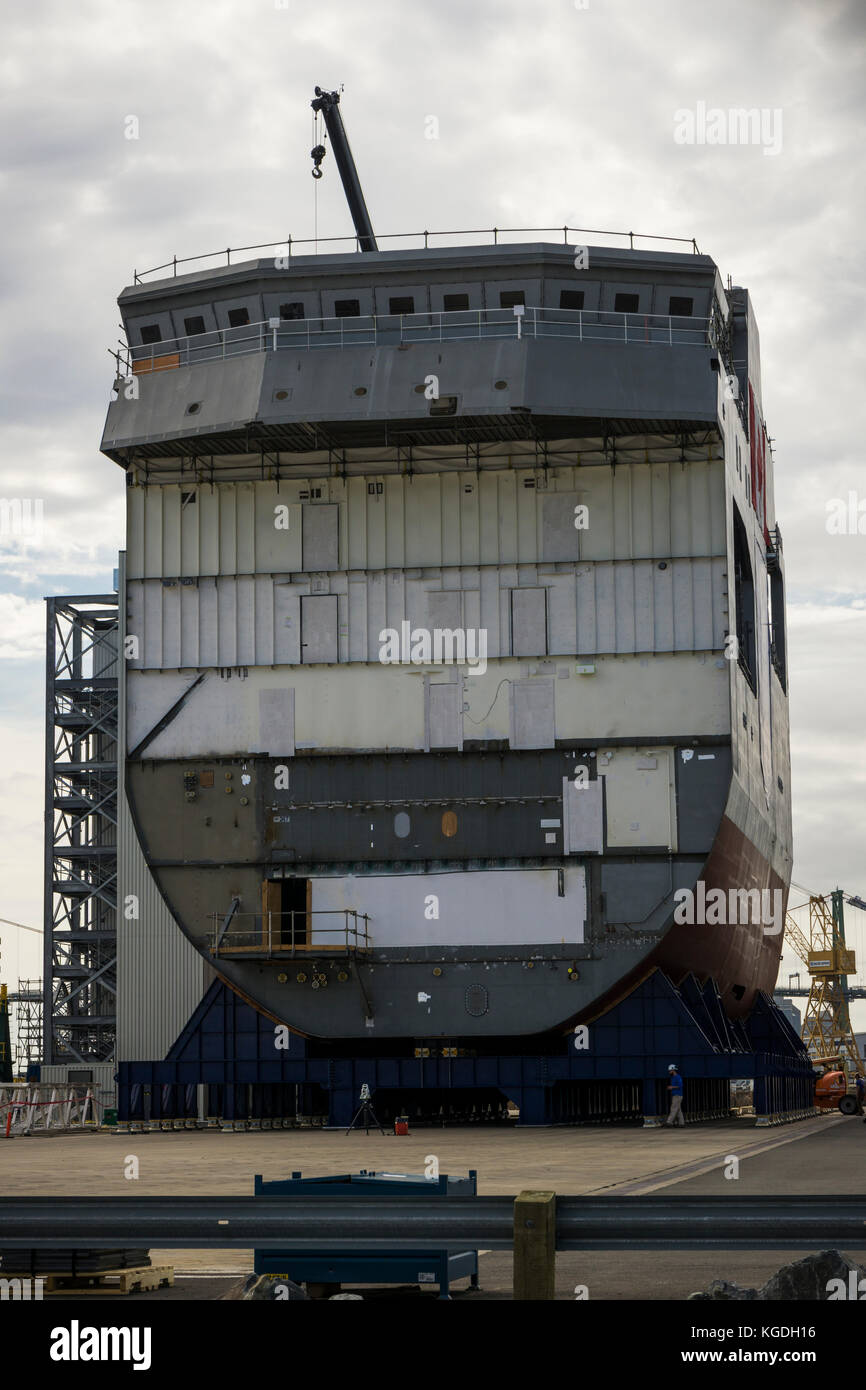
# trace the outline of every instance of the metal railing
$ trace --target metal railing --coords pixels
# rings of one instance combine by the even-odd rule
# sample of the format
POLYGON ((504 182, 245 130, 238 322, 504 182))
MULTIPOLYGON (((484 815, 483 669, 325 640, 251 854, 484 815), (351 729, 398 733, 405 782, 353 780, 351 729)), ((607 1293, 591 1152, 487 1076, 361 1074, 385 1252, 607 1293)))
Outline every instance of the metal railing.
POLYGON ((370 951, 372 943, 369 931, 370 916, 351 909, 249 913, 234 912, 231 919, 231 930, 224 930, 224 914, 212 913, 213 931, 206 939, 207 948, 211 955, 295 956, 342 950, 349 955, 370 951), (338 925, 324 925, 314 920, 327 917, 343 919, 338 925), (250 930, 235 930, 234 924, 249 920, 250 930), (325 941, 323 937, 338 939, 325 941))
MULTIPOLYGON (((349 1198, 299 1194, 288 1196, 196 1196, 83 1197, 64 1195, 0 1197, 0 1245, 5 1249, 115 1248, 132 1245, 152 1248, 320 1250, 482 1249, 507 1250, 515 1246, 515 1196, 460 1196, 368 1195, 349 1198)), ((846 1251, 866 1248, 866 1195, 852 1194, 773 1196, 555 1196, 555 1250, 817 1250, 835 1248, 846 1251)))
MULTIPOLYGON (((792 997, 809 997, 811 993, 811 986, 801 986, 795 987, 775 988, 773 994, 774 999, 780 999, 792 997)), ((841 991, 844 1000, 853 1000, 866 999, 866 986, 851 986, 841 991)))
POLYGON ((501 338, 512 339, 567 338, 571 340, 663 346, 708 346, 710 319, 702 317, 617 312, 610 310, 569 310, 521 306, 520 316, 511 309, 485 309, 282 320, 272 319, 236 328, 226 328, 120 349, 117 369, 142 374, 224 359, 232 356, 269 351, 363 347, 501 338))
POLYGON ((105 1106, 100 1089, 91 1083, 76 1083, 62 1082, 40 1083, 24 1081, 0 1084, 0 1138, 56 1130, 90 1129, 100 1125, 105 1106))
MULTIPOLYGON (((694 255, 700 254, 694 238, 675 237, 596 229, 579 229, 566 226, 530 228, 497 228, 415 232, 377 235, 380 252, 385 243, 416 243, 408 248, 400 246, 396 249, 431 249, 431 240, 453 237, 464 239, 468 237, 485 238, 480 244, 501 245, 503 237, 518 236, 561 235, 565 246, 571 245, 570 240, 591 236, 609 238, 628 243, 628 249, 635 250, 635 241, 668 243, 688 247, 694 255)), ((231 266, 232 256, 263 251, 277 252, 274 259, 291 261, 299 247, 312 248, 312 255, 318 254, 320 247, 349 247, 360 254, 360 242, 357 235, 345 235, 340 237, 295 239, 291 236, 280 241, 233 248, 181 258, 173 255, 172 260, 140 272, 134 269, 134 284, 143 283, 143 278, 167 270, 177 276, 177 266, 217 260, 231 266)), ((308 249, 300 254, 311 254, 308 249)), ((466 244, 462 239, 457 245, 466 244)))

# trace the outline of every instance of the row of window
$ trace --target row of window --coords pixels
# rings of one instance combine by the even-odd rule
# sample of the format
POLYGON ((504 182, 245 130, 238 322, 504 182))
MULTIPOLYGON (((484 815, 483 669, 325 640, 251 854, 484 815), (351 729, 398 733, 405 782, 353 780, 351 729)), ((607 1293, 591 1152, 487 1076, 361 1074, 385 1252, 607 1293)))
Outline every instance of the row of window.
MULTIPOLYGON (((670 295, 668 312, 671 317, 691 317, 693 313, 693 297, 670 295)), ((410 315, 416 313, 414 296, 391 296, 389 300, 389 313, 393 315, 410 315)), ((582 310, 584 306, 585 292, 581 290, 561 290, 559 308, 565 310, 582 310)), ((634 293, 616 293, 614 301, 614 312, 637 313, 639 309, 639 295, 634 293)), ((444 312, 469 311, 469 295, 464 292, 443 295, 444 312)), ((356 297, 335 301, 335 316, 339 318, 360 317, 360 302, 356 297)), ((279 318, 284 321, 301 320, 305 318, 305 305, 297 300, 279 305, 279 318)), ((191 315, 183 320, 186 336, 197 336, 206 332, 205 319, 199 315, 191 315)), ((525 291, 500 291, 500 307, 506 309, 525 304, 525 291)), ((251 322, 249 312, 245 307, 228 309, 228 323, 231 328, 243 327, 251 322)), ((141 342, 145 344, 158 343, 162 338, 162 329, 158 323, 141 327, 141 342)))
MULTIPOLYGON (((734 571, 734 599, 738 662, 753 692, 758 693, 758 670, 755 602, 756 596, 748 535, 736 502, 733 507, 734 571)), ((767 573, 767 606, 771 661, 783 689, 787 690, 784 587, 780 571, 776 569, 767 573)))

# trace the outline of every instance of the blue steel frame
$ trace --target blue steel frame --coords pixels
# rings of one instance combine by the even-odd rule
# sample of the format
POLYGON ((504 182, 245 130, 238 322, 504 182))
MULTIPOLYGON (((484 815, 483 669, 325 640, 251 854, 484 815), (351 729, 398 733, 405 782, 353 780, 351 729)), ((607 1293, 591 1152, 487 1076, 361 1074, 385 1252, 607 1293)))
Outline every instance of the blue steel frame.
MULTIPOLYGON (((518 1106, 522 1126, 592 1117, 572 1104, 581 1085, 611 1086, 622 1082, 623 1108, 636 1120, 661 1116, 666 1108, 667 1066, 675 1061, 685 1081, 684 1114, 719 1118, 728 1113, 727 1083, 734 1078, 752 1079, 757 1116, 780 1117, 812 1109, 814 1092, 813 1066, 799 1037, 769 996, 761 995, 748 1020, 733 1022, 725 1016, 713 982, 702 987, 691 976, 677 987, 658 969, 626 998, 588 1025, 588 1047, 579 1049, 571 1036, 553 1040, 545 1053, 447 1058, 374 1057, 356 1058, 311 1056, 305 1039, 290 1033, 286 1049, 276 1048, 274 1023, 254 1010, 219 981, 214 982, 163 1061, 121 1062, 118 1071, 118 1113, 120 1121, 194 1116, 195 1087, 204 1083, 219 1090, 219 1115, 225 1122, 289 1113, 284 1087, 321 1088, 327 1095, 329 1125, 346 1128, 352 1120, 362 1084, 367 1082, 374 1097, 413 1090, 497 1090, 518 1106)), ((312 1114, 309 1090, 292 1093, 291 1113, 299 1096, 298 1113, 312 1114)))

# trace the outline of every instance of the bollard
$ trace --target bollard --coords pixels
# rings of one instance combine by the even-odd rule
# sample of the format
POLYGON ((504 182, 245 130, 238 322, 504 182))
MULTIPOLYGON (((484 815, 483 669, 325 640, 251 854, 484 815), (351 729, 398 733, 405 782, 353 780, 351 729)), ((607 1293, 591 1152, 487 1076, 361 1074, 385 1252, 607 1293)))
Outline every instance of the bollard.
POLYGON ((515 1301, 543 1300, 550 1301, 554 1300, 555 1277, 555 1243, 556 1197, 554 1192, 540 1191, 523 1191, 514 1200, 514 1215, 513 1297, 515 1301))

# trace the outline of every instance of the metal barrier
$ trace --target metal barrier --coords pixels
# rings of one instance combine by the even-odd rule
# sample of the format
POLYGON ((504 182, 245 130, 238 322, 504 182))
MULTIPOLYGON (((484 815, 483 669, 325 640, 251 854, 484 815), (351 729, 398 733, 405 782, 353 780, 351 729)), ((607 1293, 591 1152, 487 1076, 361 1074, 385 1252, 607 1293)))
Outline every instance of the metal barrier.
POLYGON ((101 1122, 102 1102, 97 1098, 92 1085, 69 1083, 46 1083, 15 1082, 0 1085, 0 1137, 11 1137, 53 1130, 71 1130, 97 1128, 101 1122))
POLYGON ((523 311, 518 315, 511 309, 485 309, 300 319, 271 319, 234 328, 224 328, 121 349, 115 354, 119 370, 138 375, 170 370, 240 355, 281 350, 310 351, 323 348, 375 347, 405 343, 434 343, 502 338, 552 338, 637 345, 706 347, 710 342, 710 319, 703 317, 516 306, 523 311))
POLYGON ((225 916, 218 913, 211 914, 214 925, 212 935, 204 939, 206 947, 212 956, 243 955, 293 957, 299 954, 307 956, 337 952, 353 956, 372 949, 372 940, 369 934, 370 917, 355 910, 343 909, 306 911, 302 909, 285 912, 247 913, 233 912, 228 919, 232 929, 228 930, 225 916), (312 919, 342 917, 342 925, 333 926, 321 925, 312 919), (252 922, 252 931, 234 930, 234 924, 246 918, 252 922), (322 941, 324 936, 343 938, 336 941, 322 941))
MULTIPOLYGON (((475 1248, 505 1250, 514 1247, 516 1205, 529 1194, 514 1196, 444 1196, 433 1202, 407 1196, 366 1196, 359 1199, 296 1195, 284 1197, 142 1196, 130 1197, 20 1196, 0 1198, 0 1244, 4 1249, 145 1246, 151 1248, 254 1249, 475 1248)), ((777 1196, 555 1196, 555 1246, 556 1250, 866 1249, 866 1194, 777 1196)))
MULTIPOLYGON (((377 235, 380 252, 385 242, 417 242, 418 246, 407 249, 430 249, 430 239, 475 237, 492 239, 492 245, 508 244, 500 241, 500 237, 515 236, 562 235, 564 245, 569 246, 571 238, 594 236, 627 240, 629 249, 635 250, 635 241, 664 243, 689 248, 693 254, 700 254, 695 239, 595 229, 578 229, 567 226, 551 228, 498 228, 455 230, 435 232, 427 230, 417 232, 377 235)), ((281 241, 226 249, 184 258, 173 257, 170 261, 141 272, 134 270, 134 284, 143 283, 143 278, 168 269, 176 276, 178 266, 225 258, 225 265, 232 265, 231 257, 252 252, 277 250, 281 254, 274 259, 291 261, 297 247, 312 248, 313 254, 317 254, 320 246, 342 246, 360 252, 360 237, 354 236, 296 239, 291 236, 281 241)))

